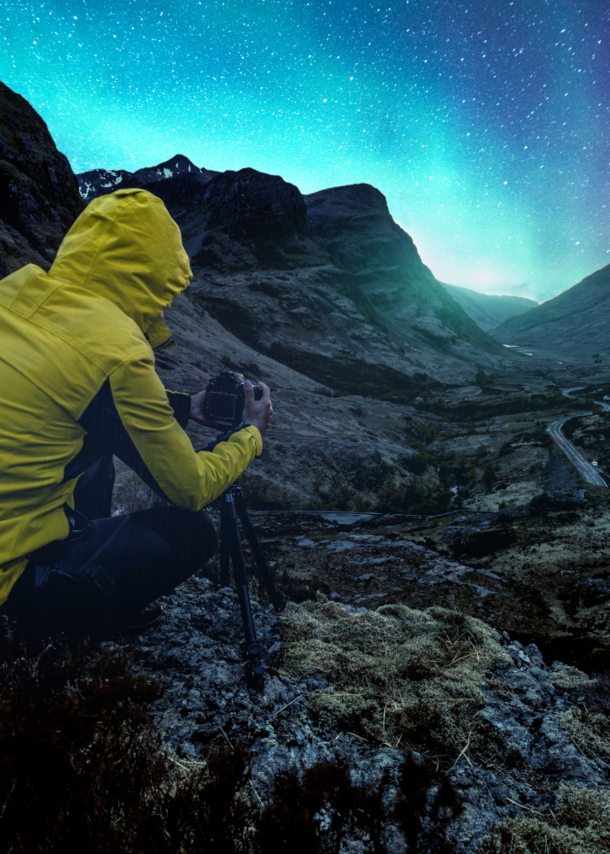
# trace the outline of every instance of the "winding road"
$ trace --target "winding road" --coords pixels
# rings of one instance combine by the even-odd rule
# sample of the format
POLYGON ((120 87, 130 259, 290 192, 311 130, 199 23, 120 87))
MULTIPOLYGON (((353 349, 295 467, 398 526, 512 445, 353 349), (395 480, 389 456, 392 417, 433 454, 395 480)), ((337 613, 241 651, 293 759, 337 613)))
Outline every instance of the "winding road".
MULTIPOLYGON (((556 420, 548 426, 547 431, 569 460, 576 468, 586 482, 594 485, 606 487, 607 483, 600 474, 598 468, 592 465, 563 434, 562 428, 565 423, 575 417, 584 417, 592 414, 590 411, 566 416, 556 420)), ((600 401, 594 401, 606 411, 610 411, 610 404, 600 401)), ((570 393, 581 389, 576 388, 564 390, 563 395, 570 398, 570 393)))

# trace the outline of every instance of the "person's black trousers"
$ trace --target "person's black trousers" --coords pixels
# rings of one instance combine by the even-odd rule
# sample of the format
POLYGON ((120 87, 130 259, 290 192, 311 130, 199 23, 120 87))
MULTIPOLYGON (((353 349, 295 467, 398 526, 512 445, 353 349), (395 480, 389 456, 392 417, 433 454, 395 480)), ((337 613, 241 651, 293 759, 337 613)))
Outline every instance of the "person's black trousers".
MULTIPOLYGON (((166 506, 110 517, 114 470, 111 454, 116 454, 154 489, 162 495, 122 426, 110 397, 105 393, 103 404, 90 407, 85 425, 88 432, 79 465, 85 466, 74 493, 76 514, 72 513, 72 531, 66 540, 54 542, 34 552, 23 574, 18 580, 2 610, 15 620, 20 631, 30 638, 42 638, 61 632, 72 638, 87 635, 100 639, 137 621, 139 613, 146 605, 161 595, 172 592, 175 587, 198 570, 215 552, 217 545, 216 533, 207 513, 166 506)), ((176 416, 182 423, 185 414, 176 412, 176 416)))

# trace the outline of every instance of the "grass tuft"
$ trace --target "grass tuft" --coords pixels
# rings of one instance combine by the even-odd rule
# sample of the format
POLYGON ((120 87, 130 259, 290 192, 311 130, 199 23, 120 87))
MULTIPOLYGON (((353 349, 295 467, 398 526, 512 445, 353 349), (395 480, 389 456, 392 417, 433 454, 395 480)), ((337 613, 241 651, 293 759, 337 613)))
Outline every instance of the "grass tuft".
POLYGON ((320 673, 329 683, 312 700, 313 708, 322 719, 336 730, 353 732, 377 743, 406 746, 454 760, 470 740, 474 712, 483 705, 482 678, 496 668, 510 666, 513 662, 500 645, 495 632, 476 618, 438 607, 420 611, 401 605, 385 605, 374 611, 355 613, 339 604, 327 601, 311 601, 286 607, 282 620, 285 641, 285 668, 292 678, 301 679, 320 673))

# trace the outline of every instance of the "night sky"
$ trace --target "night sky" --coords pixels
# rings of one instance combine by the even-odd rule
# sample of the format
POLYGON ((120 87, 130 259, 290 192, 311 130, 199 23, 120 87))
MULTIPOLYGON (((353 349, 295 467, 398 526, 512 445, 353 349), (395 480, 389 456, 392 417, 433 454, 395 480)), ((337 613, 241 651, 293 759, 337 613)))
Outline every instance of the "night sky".
POLYGON ((250 167, 285 177, 306 193, 341 184, 369 182, 386 194, 392 215, 408 232, 438 279, 492 293, 511 293, 545 300, 610 262, 610 0, 474 0, 470 2, 330 0, 169 0, 161 3, 142 0, 57 0, 26 2, 4 0, 0 6, 0 79, 28 99, 48 123, 52 135, 77 172, 96 167, 138 169, 182 152, 200 166, 216 170, 250 167))

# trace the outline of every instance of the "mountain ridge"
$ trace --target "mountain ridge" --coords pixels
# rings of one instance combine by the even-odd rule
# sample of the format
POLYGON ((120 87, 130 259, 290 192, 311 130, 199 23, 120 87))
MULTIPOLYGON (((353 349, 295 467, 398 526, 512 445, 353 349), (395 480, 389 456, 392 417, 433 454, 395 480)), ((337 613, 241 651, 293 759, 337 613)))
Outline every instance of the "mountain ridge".
POLYGON ((504 344, 513 344, 550 351, 584 356, 599 353, 610 353, 610 337, 608 333, 608 318, 610 314, 610 264, 587 276, 578 283, 552 299, 545 302, 525 314, 509 319, 493 331, 494 337, 504 344))
POLYGON ((28 263, 35 263, 45 269, 49 268, 63 236, 85 205, 79 193, 77 180, 66 157, 58 151, 43 119, 22 96, 0 83, 0 278, 28 263))
POLYGON ((412 239, 393 221, 382 193, 368 184, 331 188, 304 197, 296 186, 281 178, 249 168, 216 174, 211 178, 194 173, 175 175, 147 184, 146 188, 160 197, 180 226, 195 275, 188 293, 233 333, 254 348, 300 370, 306 363, 309 376, 335 389, 357 393, 358 379, 346 384, 346 361, 370 376, 373 365, 407 377, 428 372, 435 381, 453 382, 458 374, 465 378, 483 358, 499 365, 511 356, 478 326, 444 290, 420 258, 412 239))
POLYGON ((489 333, 510 317, 522 314, 536 307, 539 303, 533 300, 510 295, 490 295, 481 293, 465 287, 442 283, 443 287, 452 297, 483 330, 489 333))
POLYGON ((145 167, 132 172, 125 170, 94 169, 78 174, 77 178, 80 192, 84 200, 88 202, 98 196, 115 189, 145 186, 160 179, 191 173, 210 178, 217 173, 197 167, 188 158, 181 154, 177 154, 154 167, 145 167))

